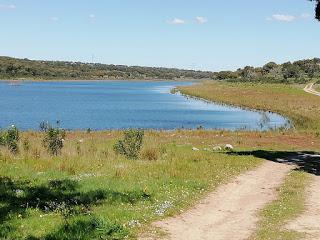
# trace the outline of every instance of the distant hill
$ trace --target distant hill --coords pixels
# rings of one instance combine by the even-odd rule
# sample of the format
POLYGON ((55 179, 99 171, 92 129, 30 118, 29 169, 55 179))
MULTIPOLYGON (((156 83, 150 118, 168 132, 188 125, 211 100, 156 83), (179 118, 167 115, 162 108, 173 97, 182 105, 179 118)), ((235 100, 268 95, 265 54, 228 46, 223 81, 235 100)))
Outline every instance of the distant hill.
POLYGON ((63 61, 48 61, 21 59, 0 56, 0 79, 38 79, 49 80, 53 79, 65 80, 82 79, 86 80, 97 79, 139 79, 143 80, 154 79, 166 79, 171 80, 184 79, 210 79, 226 81, 239 82, 291 83, 304 83, 308 82, 312 79, 320 79, 320 58, 278 64, 270 62, 261 67, 246 66, 235 71, 227 71, 215 72, 203 71, 185 70, 170 68, 163 68, 117 65, 110 65, 95 63, 67 62, 63 61))
POLYGON ((277 83, 305 83, 315 79, 320 79, 320 58, 315 58, 313 59, 296 61, 292 63, 288 62, 281 64, 277 64, 273 62, 269 62, 262 67, 255 68, 250 66, 245 67, 236 71, 223 71, 214 73, 213 79, 218 80, 222 80, 236 82, 254 82, 277 83))
POLYGON ((89 79, 87 80, 96 79, 171 79, 208 79, 214 77, 212 72, 185 70, 165 68, 130 66, 118 65, 110 65, 94 63, 69 62, 59 61, 44 61, 24 59, 20 59, 8 57, 0 57, 0 79, 42 79, 46 80, 55 79, 89 79))

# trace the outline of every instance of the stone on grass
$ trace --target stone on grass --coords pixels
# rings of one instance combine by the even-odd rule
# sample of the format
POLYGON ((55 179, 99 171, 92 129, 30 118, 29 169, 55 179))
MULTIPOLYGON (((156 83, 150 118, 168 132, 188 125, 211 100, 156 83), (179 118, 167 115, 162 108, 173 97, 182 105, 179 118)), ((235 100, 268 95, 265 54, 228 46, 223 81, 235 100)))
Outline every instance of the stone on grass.
POLYGON ((225 150, 229 151, 233 151, 234 149, 234 147, 230 144, 226 144, 225 146, 225 150))
POLYGON ((222 151, 222 148, 219 146, 214 146, 213 149, 213 151, 222 151))

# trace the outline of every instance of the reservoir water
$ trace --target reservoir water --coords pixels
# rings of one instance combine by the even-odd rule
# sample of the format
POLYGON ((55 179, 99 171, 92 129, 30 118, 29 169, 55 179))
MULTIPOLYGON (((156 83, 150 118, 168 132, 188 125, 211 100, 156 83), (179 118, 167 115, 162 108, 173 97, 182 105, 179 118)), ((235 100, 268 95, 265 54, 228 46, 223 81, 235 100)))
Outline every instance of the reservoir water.
POLYGON ((185 97, 179 94, 170 94, 171 89, 177 86, 193 84, 189 82, 151 81, 60 81, 58 82, 24 82, 20 84, 12 84, 8 82, 0 82, 0 128, 6 128, 13 124, 24 130, 38 130, 40 122, 47 121, 53 123, 60 120, 60 126, 66 129, 86 129, 90 128, 94 130, 134 128, 153 129, 163 129, 168 130, 180 128, 194 129, 200 126, 206 129, 241 129, 262 130, 284 126, 288 120, 277 114, 246 110, 234 107, 225 106, 185 97))

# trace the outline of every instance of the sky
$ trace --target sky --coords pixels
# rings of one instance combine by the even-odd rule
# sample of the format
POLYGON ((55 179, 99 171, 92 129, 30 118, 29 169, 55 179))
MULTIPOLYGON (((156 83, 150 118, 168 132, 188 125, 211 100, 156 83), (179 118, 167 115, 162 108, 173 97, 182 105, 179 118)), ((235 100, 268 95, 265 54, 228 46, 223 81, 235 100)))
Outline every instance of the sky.
POLYGON ((215 71, 222 70, 233 70, 247 65, 254 66, 260 66, 270 61, 274 61, 278 63, 316 57, 320 57, 320 23, 313 18, 315 4, 305 0, 186 0, 4 0, 0 0, 0 55, 31 59, 94 62, 113 64, 166 67, 215 71))

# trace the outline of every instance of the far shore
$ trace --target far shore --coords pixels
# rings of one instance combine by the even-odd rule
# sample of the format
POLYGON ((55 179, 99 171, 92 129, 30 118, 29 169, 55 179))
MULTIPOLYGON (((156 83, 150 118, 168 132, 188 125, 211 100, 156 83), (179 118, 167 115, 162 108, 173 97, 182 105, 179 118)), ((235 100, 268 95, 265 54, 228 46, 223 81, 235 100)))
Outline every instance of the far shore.
POLYGON ((168 81, 177 82, 198 82, 207 81, 211 79, 193 79, 187 78, 185 79, 0 79, 0 82, 74 82, 87 81, 98 82, 117 81, 129 81, 154 82, 168 81))

